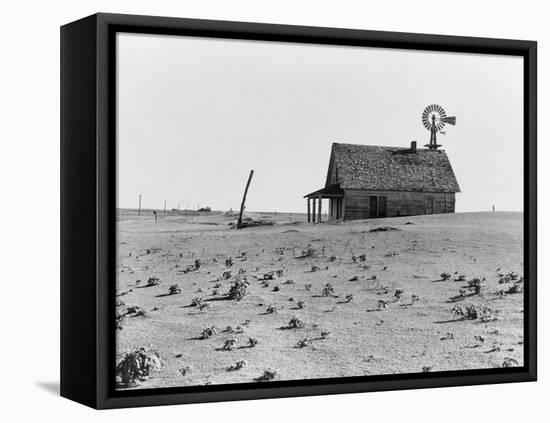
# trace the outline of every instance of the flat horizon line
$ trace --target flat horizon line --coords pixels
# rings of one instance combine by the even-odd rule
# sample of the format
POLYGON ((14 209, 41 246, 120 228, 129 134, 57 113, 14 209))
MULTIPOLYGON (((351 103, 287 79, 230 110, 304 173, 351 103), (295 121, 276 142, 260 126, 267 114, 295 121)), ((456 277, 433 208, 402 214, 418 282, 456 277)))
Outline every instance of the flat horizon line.
MULTIPOLYGON (((442 214, 456 214, 479 213, 524 213, 524 211, 512 210, 475 210, 471 211, 461 211, 450 213, 439 213, 442 214)), ((179 209, 181 210, 173 209, 167 209, 166 212, 184 212, 207 213, 227 213, 232 210, 217 210, 213 209, 209 211, 202 211, 191 209, 179 209)), ((251 211, 245 210, 244 214, 248 213, 279 214, 307 214, 307 212, 283 211, 251 211)), ((160 208, 142 208, 141 211, 157 211, 164 212, 164 209, 160 208)), ((140 210, 137 208, 116 207, 117 211, 121 210, 136 211, 140 210)), ((427 216, 427 214, 420 215, 400 216, 402 217, 423 216, 427 216)), ((239 214, 239 211, 231 211, 235 214, 239 214)))

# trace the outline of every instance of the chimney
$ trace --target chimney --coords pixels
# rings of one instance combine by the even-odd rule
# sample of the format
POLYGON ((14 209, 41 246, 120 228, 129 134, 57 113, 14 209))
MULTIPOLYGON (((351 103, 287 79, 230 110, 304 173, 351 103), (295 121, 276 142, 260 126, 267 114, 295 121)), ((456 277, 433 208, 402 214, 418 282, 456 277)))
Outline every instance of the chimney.
POLYGON ((417 151, 417 142, 415 141, 411 141, 411 145, 410 149, 411 153, 416 153, 417 151))

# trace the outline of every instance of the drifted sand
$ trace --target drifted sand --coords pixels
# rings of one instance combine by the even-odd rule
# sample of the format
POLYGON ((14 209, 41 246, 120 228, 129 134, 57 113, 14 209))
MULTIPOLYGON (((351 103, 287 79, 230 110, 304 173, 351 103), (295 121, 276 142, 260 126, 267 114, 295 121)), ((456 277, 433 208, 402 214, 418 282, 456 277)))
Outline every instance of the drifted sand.
POLYGON ((236 219, 218 212, 196 216, 163 216, 155 223, 149 211, 139 216, 135 211, 119 210, 118 239, 117 293, 126 306, 139 306, 146 310, 146 316, 127 317, 117 335, 117 353, 121 354, 138 346, 153 347, 162 358, 163 368, 135 388, 144 388, 251 382, 267 369, 275 371, 279 380, 422 372, 424 368, 434 371, 500 367, 507 357, 523 364, 523 293, 498 298, 495 291, 508 288, 512 283, 499 284, 497 273, 516 272, 523 275, 523 213, 468 213, 357 221, 334 224, 306 224, 302 215, 263 216, 276 220, 276 225, 234 230, 228 224, 236 219), (495 321, 455 320, 450 310, 455 305, 484 304, 497 312, 495 321), (242 268, 250 283, 248 294, 241 301, 223 300, 233 280, 220 279, 227 269, 237 274, 242 268), (468 283, 453 281, 456 272, 471 277, 487 278, 481 293, 454 303, 448 301, 468 283), (284 268, 284 274, 265 287, 259 279, 264 273, 284 268), (195 296, 207 300, 211 308, 201 311, 188 305, 195 296), (295 316, 306 323, 306 328, 293 330, 282 329, 295 316), (206 340, 197 339, 205 328, 214 325, 219 333, 206 340), (337 297, 322 297, 321 292, 326 283, 332 283, 337 297), (227 339, 236 339, 236 348, 230 351, 219 350, 227 339), (309 245, 318 253, 315 257, 297 259, 309 245), (368 230, 381 225, 390 225, 398 230, 372 233, 368 230), (239 335, 223 332, 226 326, 240 326, 245 331, 239 335), (227 372, 227 367, 241 360, 248 362, 245 368, 227 372), (177 283, 182 290, 181 294, 166 296, 169 286, 177 283), (162 284, 152 287, 143 287, 152 275, 161 279, 162 284), (199 258, 203 264, 198 271, 182 272, 199 258), (251 336, 259 342, 255 348, 243 348, 251 336), (389 301, 389 307, 378 312, 377 305, 380 299, 389 301), (297 343, 307 337, 313 342, 299 349, 297 343), (366 261, 354 263, 351 257, 366 254, 366 261), (442 272, 453 274, 451 280, 440 281, 442 272), (405 291, 400 300, 395 302, 395 289, 405 291), (225 260, 234 257, 234 266, 226 269, 225 260), (268 306, 277 307, 277 313, 265 314, 268 306), (215 284, 221 284, 218 295, 212 295, 215 284), (326 339, 319 339, 321 331, 331 332, 326 339), (351 302, 343 303, 347 294, 354 295, 351 302), (417 295, 420 299, 411 305, 411 294, 417 295), (304 309, 296 309, 298 300, 305 303, 304 309), (441 340, 450 332, 454 339, 441 340), (312 284, 310 292, 305 289, 305 284, 312 284), (313 265, 322 270, 311 272, 313 265), (296 284, 283 284, 289 279, 296 284))

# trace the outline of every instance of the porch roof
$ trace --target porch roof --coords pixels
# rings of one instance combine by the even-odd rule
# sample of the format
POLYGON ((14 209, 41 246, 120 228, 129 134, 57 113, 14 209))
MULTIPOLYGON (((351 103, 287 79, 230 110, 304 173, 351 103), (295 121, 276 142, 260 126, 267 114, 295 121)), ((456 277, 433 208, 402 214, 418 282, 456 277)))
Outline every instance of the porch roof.
POLYGON ((333 184, 308 194, 303 197, 306 198, 316 198, 320 197, 324 198, 343 197, 344 195, 344 190, 340 186, 340 184, 333 184))

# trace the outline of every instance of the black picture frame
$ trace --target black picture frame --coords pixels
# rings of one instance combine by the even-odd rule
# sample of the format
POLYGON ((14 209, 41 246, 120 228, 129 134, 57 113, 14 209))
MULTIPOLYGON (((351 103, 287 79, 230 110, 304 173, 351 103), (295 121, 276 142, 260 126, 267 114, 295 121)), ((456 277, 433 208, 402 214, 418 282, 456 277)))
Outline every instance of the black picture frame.
POLYGON ((537 43, 525 41, 327 28, 188 19, 98 13, 61 27, 61 395, 65 397, 97 409, 345 393, 532 381, 537 378, 536 263, 537 231, 537 43), (115 207, 115 37, 116 32, 178 35, 287 42, 494 54, 524 57, 524 203, 525 265, 524 344, 524 367, 398 375, 390 375, 295 381, 277 381, 266 384, 219 385, 122 391, 114 391, 114 337, 115 207))

